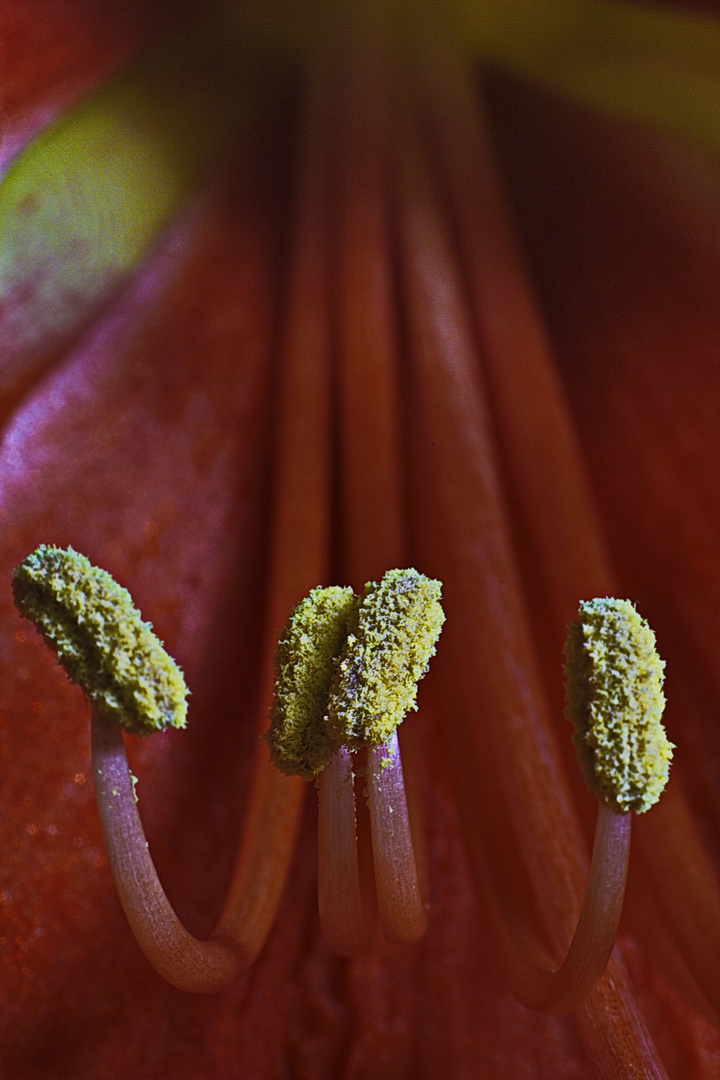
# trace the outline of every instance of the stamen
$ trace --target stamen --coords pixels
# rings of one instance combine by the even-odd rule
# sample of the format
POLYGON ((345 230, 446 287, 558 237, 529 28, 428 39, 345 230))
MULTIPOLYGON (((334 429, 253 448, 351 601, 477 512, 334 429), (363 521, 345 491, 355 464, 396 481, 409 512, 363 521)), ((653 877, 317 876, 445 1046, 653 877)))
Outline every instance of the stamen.
MULTIPOLYGON (((539 945, 525 897, 500 872, 508 856, 496 853, 496 836, 509 836, 525 873, 538 892, 536 901, 556 946, 571 937, 571 913, 578 910, 583 893, 582 844, 554 750, 522 595, 492 442, 492 430, 477 369, 476 354, 458 266, 454 263, 448 232, 430 176, 418 119, 409 109, 400 114, 397 133, 401 239, 412 348, 417 446, 427 483, 432 483, 441 530, 427 517, 424 492, 415 491, 416 513, 423 518, 423 557, 435 559, 454 584, 447 592, 452 633, 459 636, 442 673, 448 700, 456 702, 457 735, 447 742, 467 829, 466 837, 479 892, 490 916, 491 933, 497 937, 505 974, 524 998, 541 1007, 571 1007, 589 994, 607 959, 607 939, 579 985, 536 994, 531 982, 532 967, 551 972, 554 959, 539 945), (534 964, 515 966, 519 940, 529 943, 520 956, 532 955, 534 964), (447 663, 462 651, 463 667, 450 670, 447 663), (474 703, 480 694, 482 710, 474 703)), ((645 1034, 634 1030, 637 1020, 628 1013, 627 998, 616 996, 617 1018, 640 1061, 645 1057, 645 1034)), ((628 826, 602 820, 597 849, 601 864, 625 832, 628 826)), ((621 896, 625 862, 620 860, 621 873, 615 875, 612 892, 621 896)), ((614 1048, 607 1048, 608 1060, 617 1060, 614 1048)))
MULTIPOLYGON (((342 510, 342 566, 355 584, 379 575, 386 566, 401 565, 406 561, 407 531, 402 471, 401 424, 391 199, 391 108, 388 54, 388 9, 381 3, 363 2, 349 4, 342 10, 346 24, 326 94, 337 104, 333 125, 337 142, 337 251, 339 331, 339 385, 342 510)), ((359 804, 360 844, 361 888, 366 899, 371 892, 370 853, 365 840, 369 831, 366 806, 359 804)), ((412 802, 414 862, 424 864, 420 799, 412 802)), ((394 840, 388 836, 387 863, 393 862, 394 840)))
MULTIPOLYGON (((479 361, 483 362, 506 472, 513 496, 522 554, 530 554, 526 581, 536 622, 542 618, 543 634, 537 636, 538 650, 550 669, 569 613, 580 595, 611 595, 617 589, 575 433, 550 350, 521 262, 481 101, 468 71, 460 69, 439 33, 434 37, 436 52, 424 70, 434 135, 442 152, 442 165, 470 289, 469 299, 480 343, 479 361)), ((667 931, 677 938, 702 991, 720 1014, 720 927, 716 916, 720 906, 720 886, 677 777, 654 812, 637 823, 635 849, 639 864, 668 923, 667 931)), ((618 1017, 630 995, 628 977, 614 959, 612 979, 603 993, 621 996, 601 1004, 618 1017)), ((622 1040, 619 1023, 614 1053, 626 1068, 628 1042, 622 1040)), ((601 1019, 587 1015, 590 1053, 597 1055, 594 1037, 601 1019)), ((642 1031, 635 1045, 644 1047, 648 1035, 642 1031)))
MULTIPOLYGON (((606 598, 581 603, 578 619, 570 626, 566 643, 567 715, 576 727, 575 740, 580 763, 589 786, 601 800, 589 876, 577 929, 563 964, 556 971, 536 959, 538 947, 529 941, 519 942, 503 929, 503 942, 510 984, 517 997, 530 1008, 564 1011, 579 1004, 602 975, 614 945, 622 909, 629 860, 631 808, 641 813, 653 806, 665 787, 672 750, 660 721, 664 705, 662 682, 664 665, 656 653, 654 635, 629 602, 606 598)), ((496 908, 496 918, 504 919, 496 908)))
POLYGON ((589 786, 601 800, 589 876, 580 919, 565 960, 558 970, 548 969, 522 953, 507 935, 504 939, 512 990, 528 1007, 564 1011, 580 1003, 604 971, 613 947, 622 910, 629 857, 631 808, 641 813, 653 806, 665 787, 672 751, 660 719, 664 706, 662 683, 664 665, 656 653, 654 635, 629 602, 607 598, 581 603, 578 619, 570 626, 566 644, 567 714, 575 726, 578 757, 589 786))
MULTIPOLYGON (((272 682, 272 649, 275 629, 293 602, 327 573, 329 472, 329 359, 327 231, 325 224, 327 133, 321 96, 316 96, 308 117, 296 253, 293 266, 281 380, 274 540, 271 561, 271 593, 268 606, 270 622, 265 681, 268 704, 272 682)), ((244 833, 226 903, 208 948, 206 971, 177 971, 173 955, 183 931, 165 897, 149 858, 140 822, 127 829, 128 842, 123 841, 123 830, 136 812, 133 802, 119 800, 112 792, 126 790, 118 784, 100 788, 108 848, 119 852, 112 862, 128 917, 152 964, 173 983, 191 991, 215 990, 246 970, 261 951, 275 916, 295 844, 305 787, 299 778, 284 776, 271 764, 265 742, 259 743, 244 833), (217 942, 232 939, 233 966, 217 974, 217 942)), ((196 946, 183 939, 192 956, 196 946)))
POLYGON ((275 679, 269 729, 265 736, 274 765, 288 776, 296 775, 308 781, 318 776, 319 812, 318 841, 318 890, 321 924, 326 945, 341 955, 352 955, 365 945, 366 935, 359 888, 353 772, 349 751, 338 743, 327 723, 326 711, 335 665, 346 639, 350 614, 355 604, 351 588, 316 588, 294 609, 278 639, 274 661, 275 679))
POLYGON ((239 973, 237 953, 228 941, 199 941, 186 931, 172 909, 156 874, 136 807, 132 777, 128 768, 120 725, 141 736, 158 730, 163 716, 166 725, 185 725, 185 685, 179 670, 135 608, 129 594, 108 575, 74 551, 42 546, 16 569, 12 585, 19 610, 38 626, 49 645, 57 651, 62 665, 95 703, 92 722, 92 760, 97 802, 112 871, 125 913, 143 951, 156 970, 173 985, 190 992, 211 993, 226 987, 239 973))
POLYGON ((339 658, 328 705, 328 728, 349 748, 367 747, 367 768, 372 844, 379 911, 385 934, 392 941, 411 942, 420 939, 426 928, 426 915, 417 872, 396 727, 415 706, 418 680, 425 674, 445 618, 439 602, 441 585, 412 570, 388 571, 380 583, 369 582, 350 616, 347 641, 339 658))
POLYGON ((564 960, 557 968, 552 958, 522 917, 516 917, 498 898, 501 894, 493 888, 484 899, 491 913, 493 930, 497 936, 503 960, 503 974, 513 994, 528 1008, 551 1012, 566 1012, 583 1003, 604 973, 614 945, 623 905, 629 858, 631 823, 630 814, 620 815, 601 804, 599 808, 593 850, 584 899, 575 932, 564 960))
POLYGON ((416 866, 396 728, 410 709, 416 708, 417 681, 425 674, 445 618, 440 605, 440 584, 411 569, 388 571, 380 583, 368 582, 362 596, 354 602, 350 589, 315 589, 294 611, 279 639, 276 657, 276 686, 268 742, 280 769, 308 777, 320 773, 320 906, 326 940, 348 955, 357 950, 365 936, 361 905, 355 833, 353 776, 349 750, 366 749, 372 841, 379 908, 385 933, 392 941, 417 941, 427 926, 416 866))

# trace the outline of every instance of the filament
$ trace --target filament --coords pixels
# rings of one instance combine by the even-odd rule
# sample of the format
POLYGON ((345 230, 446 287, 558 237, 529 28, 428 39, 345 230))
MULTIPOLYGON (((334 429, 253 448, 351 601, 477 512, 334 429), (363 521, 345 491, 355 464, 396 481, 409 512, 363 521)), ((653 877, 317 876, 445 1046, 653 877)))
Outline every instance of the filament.
MULTIPOLYGON (((304 133, 296 231, 289 284, 280 381, 273 539, 271 555, 263 684, 265 705, 269 708, 273 676, 272 659, 277 628, 284 624, 288 611, 328 573, 329 551, 330 445, 330 347, 327 212, 327 129, 323 95, 310 92, 304 133)), ((259 741, 249 807, 233 879, 217 932, 230 934, 242 947, 243 960, 249 966, 261 950, 274 920, 294 849, 306 786, 300 778, 282 776, 270 761, 265 743, 259 741)))
POLYGON ((514 995, 529 1008, 555 1012, 569 1011, 583 1002, 597 983, 606 969, 615 940, 622 912, 629 861, 631 814, 619 814, 600 804, 591 861, 583 903, 575 932, 564 960, 557 969, 549 957, 534 959, 540 952, 536 941, 526 936, 527 930, 518 926, 514 935, 506 931, 507 919, 502 912, 495 910, 494 925, 500 928, 507 979, 514 995))
MULTIPOLYGON (((517 525, 533 560, 525 580, 531 583, 530 599, 542 615, 544 629, 551 620, 557 631, 537 636, 545 664, 554 663, 559 643, 580 596, 619 594, 570 417, 549 348, 524 279, 482 107, 467 75, 447 60, 428 65, 426 102, 433 119, 433 133, 441 148, 443 176, 448 190, 469 287, 469 298, 508 478, 520 516, 517 525)), ((691 818, 683 792, 675 778, 652 813, 637 824, 635 849, 672 933, 678 939, 700 987, 720 1015, 720 989, 716 975, 720 965, 720 927, 715 913, 720 909, 720 886, 691 818)))
MULTIPOLYGON (((293 265, 289 284, 280 383, 274 517, 263 684, 264 701, 269 706, 275 628, 283 623, 289 609, 327 573, 328 555, 330 468, 328 279, 323 124, 310 114, 293 265)), ((224 907, 210 943, 198 942, 182 928, 167 900, 153 868, 132 795, 120 733, 112 731, 113 788, 101 787, 97 793, 116 883, 133 930, 152 965, 173 984, 189 991, 212 992, 247 970, 262 949, 276 914, 294 850, 306 786, 298 777, 285 777, 271 764, 265 742, 258 742, 244 831, 224 907), (190 959, 183 965, 175 959, 181 941, 190 959), (113 798, 114 787, 125 793, 122 804, 113 798), (191 962, 195 956, 203 957, 204 969, 191 962), (126 837, 126 820, 132 823, 126 837)), ((105 732, 104 720, 96 716, 93 730, 105 732)))
MULTIPOLYGON (((449 747, 466 825, 466 838, 480 892, 501 920, 504 916, 488 883, 485 862, 490 856, 498 867, 497 836, 511 836, 523 868, 514 889, 528 876, 531 888, 546 887, 535 896, 538 915, 558 945, 572 935, 572 912, 578 910, 583 892, 582 842, 562 780, 531 641, 493 446, 461 270, 452 257, 447 227, 435 193, 416 116, 408 107, 398 123, 398 177, 403 274, 413 358, 414 408, 422 429, 416 440, 422 467, 431 478, 443 527, 441 542, 433 519, 424 518, 423 538, 445 577, 449 635, 457 636, 456 653, 464 655, 462 669, 446 673, 445 686, 450 701, 457 701, 457 732, 449 747), (474 726, 470 721, 480 707, 482 720, 474 726), (495 762, 494 776, 484 765, 495 762), (480 804, 485 818, 477 820, 480 804), (486 789, 479 800, 477 787, 486 789), (480 692, 481 706, 473 704, 480 692)), ((655 1060, 623 975, 615 989, 605 991, 614 999, 617 1042, 605 1048, 608 1062, 621 1060, 629 1044, 647 1069, 655 1069, 655 1060)), ((521 913, 524 939, 538 941, 526 902, 515 890, 512 906, 521 913)), ((613 919, 604 924, 602 951, 610 951, 614 938, 613 919)), ((585 1007, 596 1014, 609 1005, 597 997, 585 1007)), ((415 514, 424 511, 424 498, 415 490, 415 514)))
POLYGON ((367 752, 367 772, 372 843, 377 894, 381 920, 387 937, 391 940, 406 943, 417 941, 427 929, 427 918, 421 894, 416 865, 397 732, 395 732, 387 744, 369 748, 367 752))
MULTIPOLYGON (((351 4, 345 36, 341 40, 327 92, 336 99, 334 126, 338 156, 336 229, 339 293, 339 407, 341 420, 342 562, 351 581, 358 585, 406 562, 406 526, 401 463, 398 354, 391 231, 390 92, 386 29, 382 24, 382 5, 351 4)), ((371 826, 375 882, 380 916, 385 936, 392 940, 414 940, 425 917, 412 846, 395 850, 397 834, 371 826), (388 884, 388 873, 378 871, 378 860, 386 867, 397 857, 404 866, 411 858, 415 914, 409 920, 405 906, 381 895, 388 884)), ((412 806, 416 844, 422 833, 417 799, 412 806)), ((360 866, 366 865, 361 851, 360 866)))
POLYGON ((239 973, 238 955, 230 942, 220 939, 201 941, 189 934, 173 910, 158 879, 138 813, 120 725, 97 710, 92 709, 92 767, 97 803, 111 868, 125 914, 139 944, 151 964, 172 985, 190 992, 209 993, 225 989, 239 973))
POLYGON ((350 956, 362 951, 368 944, 368 934, 361 897, 357 842, 357 829, 352 756, 346 748, 340 748, 318 777, 319 799, 318 842, 318 901, 323 937, 328 948, 339 955, 350 956))

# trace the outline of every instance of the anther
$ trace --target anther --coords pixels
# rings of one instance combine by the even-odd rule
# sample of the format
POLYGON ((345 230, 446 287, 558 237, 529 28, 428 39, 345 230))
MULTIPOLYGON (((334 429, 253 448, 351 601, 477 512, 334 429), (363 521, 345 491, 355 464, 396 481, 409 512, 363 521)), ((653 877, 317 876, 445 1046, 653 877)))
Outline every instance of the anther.
POLYGON ((565 649, 566 655, 567 716, 577 729, 574 738, 580 764, 588 784, 604 804, 619 813, 630 811, 645 812, 657 801, 667 782, 673 746, 667 739, 661 720, 665 702, 663 691, 664 663, 657 654, 654 633, 628 600, 599 598, 581 603, 577 620, 570 626, 565 649))
POLYGON ((570 626, 565 648, 566 664, 567 716, 576 726, 575 743, 587 782, 600 801, 588 881, 578 924, 564 961, 557 970, 526 955, 507 929, 502 912, 495 912, 503 937, 508 973, 514 994, 528 1007, 557 1012, 574 1008, 586 998, 604 972, 614 944, 622 910, 629 859, 632 809, 642 813, 657 801, 667 781, 672 749, 661 722, 665 699, 662 690, 664 664, 656 652, 654 634, 629 601, 601 598, 581 603, 577 621, 570 626))

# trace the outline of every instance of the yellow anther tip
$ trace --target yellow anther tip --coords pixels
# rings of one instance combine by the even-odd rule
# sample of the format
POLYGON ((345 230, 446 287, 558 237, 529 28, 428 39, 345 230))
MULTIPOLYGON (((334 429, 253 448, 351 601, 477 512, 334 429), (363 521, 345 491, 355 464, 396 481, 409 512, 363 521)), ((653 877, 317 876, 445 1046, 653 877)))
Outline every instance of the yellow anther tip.
POLYGON ((16 606, 25 617, 34 623, 47 643, 56 653, 70 679, 80 685, 86 695, 98 708, 114 717, 130 732, 145 736, 170 726, 183 727, 186 721, 188 691, 181 670, 134 606, 130 594, 105 571, 93 566, 86 557, 72 550, 42 545, 14 569, 13 592, 16 606))
POLYGON ((657 654, 654 633, 629 601, 610 598, 600 598, 581 603, 577 620, 570 626, 565 647, 566 665, 567 717, 575 726, 574 744, 588 785, 607 806, 620 813, 629 811, 644 812, 658 800, 667 782, 673 746, 667 739, 661 720, 665 702, 663 691, 664 663, 657 654))
POLYGON ((338 663, 328 706, 328 723, 335 740, 352 749, 385 743, 409 711, 416 708, 417 683, 426 672, 445 618, 440 602, 441 583, 426 577, 413 569, 399 570, 387 571, 381 582, 368 582, 351 615, 347 640, 338 663))
POLYGON ((280 771, 310 780, 327 765, 335 748, 324 719, 335 660, 346 637, 348 619, 354 600, 352 588, 332 587, 314 589, 292 612, 279 638, 275 656, 275 682, 269 729, 265 736, 272 760, 280 771))

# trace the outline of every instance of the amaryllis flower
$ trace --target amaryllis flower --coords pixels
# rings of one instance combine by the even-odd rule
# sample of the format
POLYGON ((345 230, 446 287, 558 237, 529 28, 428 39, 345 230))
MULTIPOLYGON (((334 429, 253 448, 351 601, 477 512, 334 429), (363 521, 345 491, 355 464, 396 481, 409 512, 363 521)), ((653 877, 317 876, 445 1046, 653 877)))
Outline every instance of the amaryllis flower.
POLYGON ((715 1077, 720 1066, 720 751, 717 724, 720 591, 717 586, 720 221, 718 174, 717 23, 684 9, 604 3, 282 9, 56 0, 0 3, 4 183, 0 189, 2 447, 0 451, 0 713, 2 793, 0 1059, 7 1078, 448 1078, 715 1077), (442 580, 447 623, 419 708, 402 729, 409 797, 421 816, 429 901, 427 934, 413 946, 388 943, 379 932, 358 956, 339 958, 323 943, 317 911, 317 801, 312 790, 271 770, 262 744, 272 643, 289 610, 316 584, 361 584, 410 563, 442 580), (174 909, 193 936, 208 937, 224 905, 239 844, 255 894, 250 937, 258 958, 228 990, 191 995, 162 980, 139 950, 116 896, 93 797, 86 703, 11 604, 11 569, 38 544, 73 545, 125 584, 185 670, 192 693, 188 731, 127 740, 150 850, 174 909), (561 640, 582 598, 629 595, 655 628, 667 664, 668 730, 678 747, 670 785, 657 806, 635 824, 626 915, 604 979, 574 1011, 550 1015, 519 1003, 503 943, 509 932, 535 941, 553 965, 562 961, 583 899, 596 802, 582 785, 562 713, 561 640))

